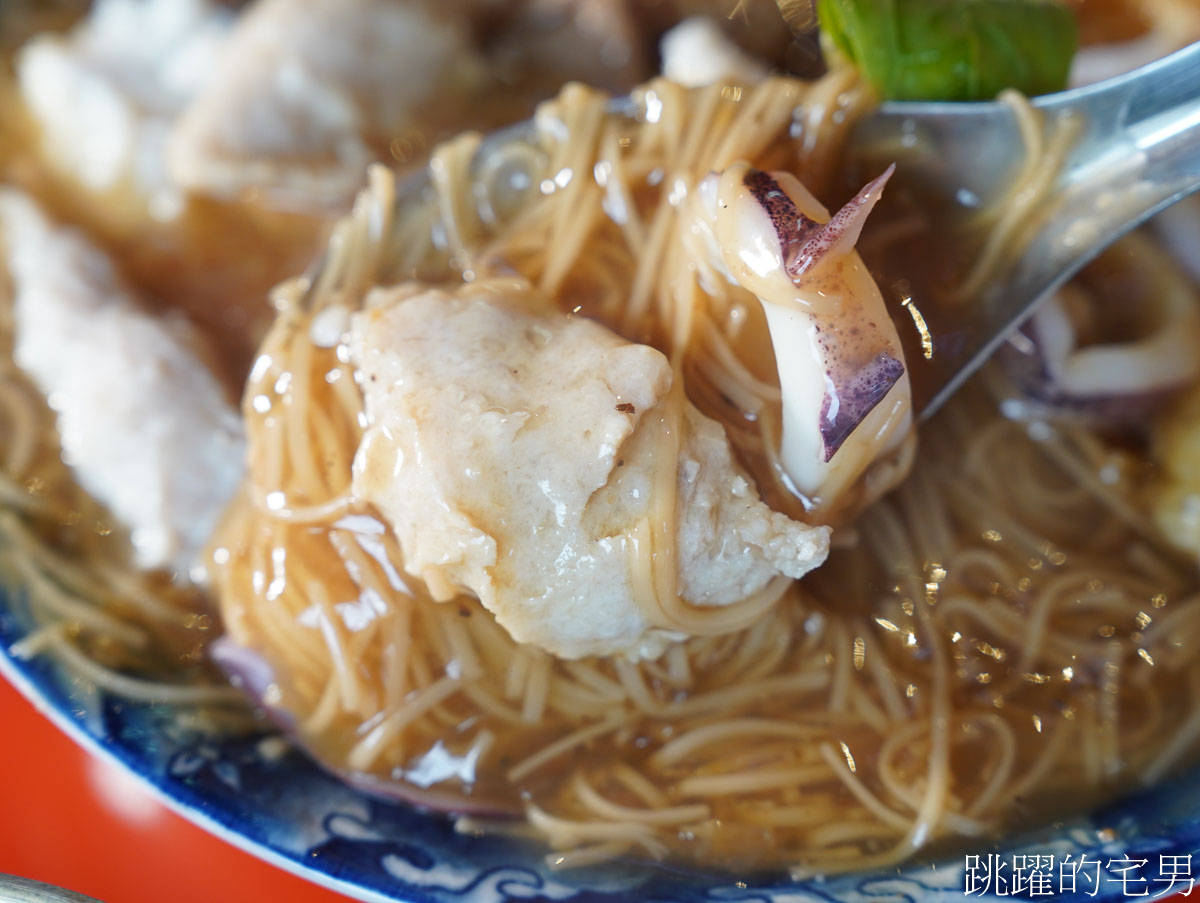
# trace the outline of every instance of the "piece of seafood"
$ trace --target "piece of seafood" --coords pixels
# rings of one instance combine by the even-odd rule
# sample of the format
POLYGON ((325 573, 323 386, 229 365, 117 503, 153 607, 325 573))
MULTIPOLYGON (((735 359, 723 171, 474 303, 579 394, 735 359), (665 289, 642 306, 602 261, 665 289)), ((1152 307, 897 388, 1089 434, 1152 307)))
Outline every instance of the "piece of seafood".
POLYGON ((205 362, 200 336, 184 319, 157 317, 145 311, 114 269, 108 257, 76 230, 50 222, 30 198, 11 189, 0 192, 0 223, 14 295, 15 360, 41 390, 56 413, 64 460, 72 467, 81 485, 108 507, 129 532, 139 565, 171 568, 181 580, 193 576, 193 565, 243 476, 244 440, 240 418, 205 362))
POLYGON ((876 284, 853 248, 865 220, 880 195, 891 170, 869 184, 832 218, 795 176, 787 173, 766 173, 742 163, 704 178, 691 196, 693 252, 705 256, 710 267, 759 299, 767 318, 782 391, 783 436, 780 457, 784 471, 816 520, 833 520, 839 512, 860 507, 892 487, 908 469, 913 434, 911 392, 899 340, 876 284))
POLYGON ((430 103, 450 104, 483 74, 462 20, 430 3, 398 3, 387 0, 261 0, 240 16, 222 55, 220 70, 175 125, 168 142, 169 174, 187 190, 230 198, 255 189, 277 206, 315 212, 342 205, 360 187, 366 165, 377 156, 378 144, 401 132, 430 103))
POLYGON ((167 135, 172 122, 211 77, 234 16, 226 7, 207 0, 98 0, 87 16, 67 34, 39 34, 17 53, 14 62, 22 97, 40 126, 46 154, 63 170, 88 189, 102 194, 127 185, 147 202, 150 213, 163 220, 182 210, 182 199, 167 175, 165 160, 167 135))
POLYGON ((595 322, 553 310, 514 279, 447 292, 377 289, 364 312, 354 315, 348 347, 361 373, 368 426, 354 464, 353 494, 373 505, 393 527, 404 551, 404 564, 439 600, 472 591, 513 637, 564 658, 621 653, 635 659, 659 655, 668 641, 696 632, 725 633, 750 623, 778 598, 786 584, 825 561, 829 530, 793 521, 761 503, 752 483, 734 462, 724 430, 683 398, 665 357, 658 350, 626 341, 595 322))

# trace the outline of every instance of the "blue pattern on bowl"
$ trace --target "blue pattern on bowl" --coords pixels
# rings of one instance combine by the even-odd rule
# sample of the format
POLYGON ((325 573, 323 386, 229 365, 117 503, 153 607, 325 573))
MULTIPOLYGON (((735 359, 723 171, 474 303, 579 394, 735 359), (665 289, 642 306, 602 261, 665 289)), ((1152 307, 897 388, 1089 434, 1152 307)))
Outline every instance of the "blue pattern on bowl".
POLYGON ((795 883, 777 876, 734 878, 669 869, 619 866, 556 874, 544 867, 541 850, 506 838, 477 838, 456 834, 447 819, 375 800, 347 788, 271 735, 215 738, 182 728, 173 708, 135 703, 103 695, 98 711, 84 710, 71 677, 46 656, 23 662, 8 652, 26 633, 18 598, 0 593, 0 671, 79 743, 112 759, 145 781, 175 810, 236 845, 300 875, 361 899, 484 903, 512 900, 598 903, 637 900, 655 903, 880 903, 884 901, 919 901, 1047 899, 1039 887, 1011 893, 1011 885, 981 887, 988 868, 1002 862, 1008 869, 1022 856, 1053 855, 1052 898, 1057 901, 1110 901, 1159 896, 1171 890, 1164 875, 1179 870, 1176 892, 1189 887, 1180 867, 1195 855, 1200 872, 1200 769, 1080 818, 992 846, 981 843, 969 875, 962 856, 938 863, 915 863, 898 870, 795 883), (1066 888, 1062 863, 1080 862, 1086 856, 1087 868, 1076 875, 1075 893, 1066 888))

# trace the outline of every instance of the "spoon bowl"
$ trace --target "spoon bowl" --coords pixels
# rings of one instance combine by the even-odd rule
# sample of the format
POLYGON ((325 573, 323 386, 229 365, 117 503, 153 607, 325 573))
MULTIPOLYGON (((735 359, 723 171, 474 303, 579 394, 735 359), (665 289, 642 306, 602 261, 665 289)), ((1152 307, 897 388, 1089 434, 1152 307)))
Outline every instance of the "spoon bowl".
POLYGON ((1200 188, 1200 46, 1199 42, 1140 69, 1094 85, 1032 99, 1028 104, 1003 100, 980 103, 888 103, 861 123, 854 136, 856 153, 865 160, 899 158, 898 177, 919 190, 932 237, 961 234, 965 224, 1002 202, 1008 209, 988 225, 982 253, 994 255, 984 283, 964 286, 952 299, 939 292, 920 292, 923 346, 908 355, 916 409, 924 419, 937 410, 1048 297, 1113 242, 1160 211, 1200 188))

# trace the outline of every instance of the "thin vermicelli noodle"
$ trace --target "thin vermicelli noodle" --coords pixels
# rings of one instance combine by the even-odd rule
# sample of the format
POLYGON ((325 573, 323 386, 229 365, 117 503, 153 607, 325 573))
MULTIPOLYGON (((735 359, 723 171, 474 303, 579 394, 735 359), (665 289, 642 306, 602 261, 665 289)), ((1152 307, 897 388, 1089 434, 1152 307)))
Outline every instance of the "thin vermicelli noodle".
MULTIPOLYGON (((403 179, 376 164, 350 214, 336 223, 262 210, 257 188, 235 202, 189 197, 179 220, 145 221, 137 185, 101 196, 56 169, 16 86, 0 76, 0 159, 6 188, 30 195, 56 229, 79 228, 152 318, 186 317, 218 353, 206 362, 231 394, 242 386, 249 472, 203 556, 187 574, 139 569, 130 535, 77 481, 59 443, 64 409, 39 391, 14 358, 16 290, 0 275, 0 615, 23 634, 5 653, 18 660, 50 657, 96 737, 119 707, 177 730, 281 732, 330 771, 367 792, 454 814, 456 831, 530 840, 552 869, 589 868, 615 859, 666 860, 746 874, 761 866, 807 876, 890 867, 917 855, 988 844, 1003 832, 1060 818, 1169 776, 1200 757, 1200 588, 1194 550, 1161 521, 1165 464, 1156 433, 1117 436, 1054 418, 998 360, 921 429, 915 466, 898 489, 834 531, 830 560, 799 583, 781 575, 731 605, 694 605, 682 593, 689 556, 678 525, 691 503, 680 482, 697 411, 719 422, 752 493, 795 521, 819 522, 784 465, 784 395, 762 301, 736 284, 712 249, 736 231, 696 229, 700 180, 739 165, 794 174, 831 211, 894 160, 897 172, 856 245, 888 302, 903 299, 929 354, 946 335, 916 307, 937 303, 961 324, 1043 225, 1081 121, 1046 117, 1020 93, 1002 93, 1025 146, 1006 193, 962 219, 962 234, 935 235, 911 175, 931 160, 917 130, 894 147, 848 149, 850 132, 876 101, 854 71, 838 62, 813 83, 782 77, 688 89, 659 78, 619 99, 570 83, 529 122, 494 136, 470 132, 433 148, 423 177, 403 179), (645 450, 647 503, 619 534, 635 613, 665 638, 662 652, 566 659, 515 641, 490 610, 442 574, 414 577, 387 516, 354 494, 368 416, 349 331, 354 315, 431 289, 471 298, 493 296, 526 312, 584 316, 667 355, 672 387, 642 417, 623 451, 645 450), (299 273, 327 228, 327 250, 310 271, 265 292, 283 273, 299 273)), ((1147 237, 1134 237, 1113 252, 1128 259, 1112 282, 1166 266, 1147 237)), ((406 167, 431 144, 416 125, 392 141, 393 160, 406 167)), ((803 301, 816 319, 836 313, 845 299, 822 288, 803 301)), ((1088 306, 1100 273, 1069 284, 1065 302, 1088 306)), ((473 126, 488 128, 518 108, 497 96, 473 126)), ((1183 277, 1168 273, 1142 286, 1150 296, 1183 277)), ((114 405, 113 431, 130 428, 114 405)))
POLYGON ((852 74, 839 70, 811 86, 785 79, 691 91, 657 81, 636 94, 634 115, 611 112, 604 96, 575 85, 539 111, 533 137, 498 143, 469 136, 438 150, 424 203, 395 218, 395 186, 382 169, 335 235, 319 273, 278 291, 279 314, 253 369, 243 403, 251 446, 250 479, 215 540, 213 573, 230 638, 263 654, 277 676, 270 705, 295 715, 303 743, 341 771, 414 783, 432 750, 456 763, 464 829, 543 837, 556 867, 582 866, 619 855, 687 857, 730 866, 788 865, 799 875, 889 865, 947 837, 986 835, 1058 803, 1100 798, 1187 759, 1198 743, 1199 665, 1174 645, 1200 617, 1189 569, 1157 545, 1133 501, 1143 478, 1132 468, 1113 484, 1094 477, 1113 450, 1074 426, 1031 432, 998 416, 991 384, 979 383, 926 430, 913 476, 855 523, 858 539, 802 585, 780 581, 731 609, 700 610, 677 597, 673 553, 675 459, 683 395, 724 424, 738 453, 774 505, 797 510, 776 459, 780 397, 758 304, 689 256, 679 205, 700 177, 740 160, 795 172, 819 195, 832 189, 845 132, 867 102, 852 74), (480 292, 532 285, 561 310, 590 316, 667 352, 677 378, 656 433, 656 508, 633 532, 643 552, 631 561, 632 584, 651 622, 690 634, 654 662, 600 657, 566 662, 514 642, 477 600, 408 577, 397 540, 380 515, 350 495, 350 465, 365 429, 362 398, 345 344, 320 338, 369 302, 369 290, 411 282, 470 283, 480 292))
POLYGON ((1019 130, 1024 148, 1024 157, 1020 169, 1012 183, 999 200, 981 212, 977 222, 969 224, 968 228, 987 226, 987 238, 974 263, 952 293, 952 298, 961 303, 977 298, 989 281, 995 278, 1001 267, 1022 253, 1042 222, 1042 213, 1048 205, 1051 185, 1060 172, 1064 160, 1083 124, 1077 116, 1061 115, 1051 119, 1036 109, 1018 92, 1007 90, 999 94, 998 101, 1010 109, 1019 130))

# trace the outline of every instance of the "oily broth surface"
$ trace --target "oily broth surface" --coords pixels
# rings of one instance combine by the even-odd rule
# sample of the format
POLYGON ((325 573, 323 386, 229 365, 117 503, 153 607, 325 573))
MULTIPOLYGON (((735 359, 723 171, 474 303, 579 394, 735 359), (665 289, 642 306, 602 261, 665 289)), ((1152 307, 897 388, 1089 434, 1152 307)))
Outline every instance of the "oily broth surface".
MULTIPOLYGON (((1187 639, 1196 610, 1194 576, 1101 498, 1080 487, 1079 467, 1118 472, 1118 492, 1133 499, 1152 476, 1140 458, 1079 431, 1035 438, 998 415, 987 386, 977 385, 932 425, 925 456, 907 485, 860 520, 859 547, 841 551, 751 634, 694 644, 692 679, 681 683, 665 661, 640 669, 647 712, 626 698, 628 669, 604 659, 565 665, 531 660, 565 678, 580 666, 615 693, 612 708, 629 710, 627 723, 518 778, 512 771, 572 729, 557 713, 527 727, 496 719, 461 696, 440 702, 432 719, 406 732, 404 757, 372 765, 372 774, 403 780, 420 775, 430 750, 465 760, 480 729, 492 731, 494 744, 458 791, 467 810, 485 801, 518 808, 527 800, 559 816, 581 818, 580 783, 624 806, 637 805, 621 781, 626 768, 648 776, 679 806, 705 801, 711 816, 663 838, 672 857, 736 868, 803 862, 811 843, 858 831, 858 861, 869 863, 893 842, 897 825, 872 821, 860 794, 864 787, 898 816, 919 803, 939 743, 958 828, 986 834, 1088 807, 1165 770, 1161 756, 1194 725, 1200 680, 1187 639), (723 727, 733 730, 694 754, 663 762, 663 750, 686 733, 723 727), (758 691, 733 705, 683 714, 696 699, 757 683, 758 691), (740 779, 790 773, 803 776, 791 787, 730 792, 740 779), (761 720, 785 725, 790 735, 756 735, 761 720), (808 688, 788 684, 801 675, 808 688), (859 793, 845 782, 853 773, 859 793)), ((410 632, 435 675, 447 630, 496 632, 488 614, 469 598, 438 606, 418 595, 410 632)), ((289 545, 337 601, 359 593, 321 529, 298 528, 304 537, 289 545)), ((307 740, 322 759, 344 769, 370 725, 342 715, 307 740)), ((521 707, 521 693, 507 694, 505 665, 486 665, 485 682, 507 706, 521 707)), ((281 680, 284 708, 318 717, 304 706, 285 673, 281 680)), ((359 661, 371 673, 382 666, 378 654, 368 642, 359 661)), ((341 529, 337 544, 357 542, 353 530, 341 529)))
MULTIPOLYGON (((1142 449, 1114 445, 1078 427, 1012 423, 997 412, 1008 387, 994 368, 926 428, 915 473, 899 491, 864 514, 826 568, 796 587, 765 620, 737 634, 690 639, 659 661, 635 666, 619 658, 559 662, 511 643, 474 601, 433 604, 419 587, 406 594, 382 577, 356 580, 369 544, 381 541, 398 557, 394 537, 340 519, 345 512, 379 523, 373 512, 344 499, 345 477, 319 473, 324 454, 303 465, 315 478, 254 485, 312 513, 312 520, 290 525, 242 506, 239 526, 225 535, 235 565, 218 579, 231 635, 263 653, 283 676, 278 704, 300 718, 305 739, 334 768, 385 781, 418 782, 434 753, 470 762, 467 777, 438 784, 465 808, 524 808, 531 829, 568 865, 617 852, 606 838, 632 835, 644 853, 732 868, 791 865, 801 874, 893 865, 932 843, 958 843, 1088 805, 1167 772, 1192 755, 1200 728, 1200 674, 1187 647, 1198 608, 1194 567, 1165 549, 1146 518, 1143 501, 1154 476, 1142 449), (356 627, 344 619, 328 647, 304 612, 363 604, 369 587, 380 616, 356 627), (360 668, 342 686, 358 707, 342 704, 325 658, 335 646, 352 649, 360 668), (395 693, 394 710, 370 701, 389 698, 389 663, 401 662, 416 682, 395 693), (254 600, 254 581, 280 587, 273 600, 254 600)), ((668 345, 669 321, 627 323, 605 299, 629 297, 634 268, 602 263, 638 261, 641 246, 586 204, 602 203, 581 186, 568 209, 595 225, 587 253, 564 268, 544 227, 565 209, 550 192, 521 214, 529 234, 493 236, 467 214, 444 232, 467 236, 457 270, 518 272, 534 283, 554 272, 554 302, 565 312, 581 307, 629 335, 668 345)), ((263 394, 259 475, 301 469, 278 462, 309 453, 289 435, 320 435, 342 459, 352 454, 360 399, 340 394, 349 377, 338 351, 307 346, 309 308, 286 309, 263 353, 273 362, 251 390, 263 394), (301 402, 315 420, 338 430, 290 423, 301 402)), ((368 237, 369 207, 345 228, 366 243, 319 298, 354 300, 370 286, 379 253, 368 237)), ((650 211, 660 191, 651 162, 623 160, 638 206, 650 211)), ((435 260, 397 264, 458 279, 443 247, 429 250, 435 260)), ((477 195, 440 197, 438 210, 468 210, 477 195)), ((737 448, 752 471, 766 467, 751 441, 737 448)), ((564 115, 587 116, 589 97, 575 93, 564 115)), ((733 117, 746 96, 707 99, 733 117)), ((706 409, 742 429, 705 388, 706 409)), ((475 822, 467 830, 512 830, 513 823, 475 822)), ((733 344, 738 352, 768 356, 769 347, 733 344)), ((573 172, 591 173, 594 160, 572 159, 573 172)), ((448 148, 447 167, 466 159, 448 148)))
MULTIPOLYGON (((560 724, 516 730, 497 725, 498 753, 481 764, 468 797, 535 798, 546 810, 580 818, 578 776, 598 791, 631 806, 614 764, 650 773, 683 804, 697 797, 683 782, 744 772, 826 769, 815 786, 711 797, 712 817, 665 836, 671 855, 735 868, 800 860, 814 839, 836 847, 838 830, 859 837, 856 864, 888 848, 900 831, 883 819, 870 824, 861 796, 843 779, 848 771, 891 810, 907 819, 925 785, 942 740, 951 794, 1005 812, 990 829, 1092 804, 1136 783, 1169 744, 1194 722, 1200 684, 1185 637, 1193 632, 1192 574, 1160 550, 1139 523, 1078 489, 1079 470, 1117 470, 1116 493, 1136 508, 1150 477, 1144 458, 1074 432, 1037 438, 998 417, 993 390, 979 385, 930 428, 929 453, 906 488, 862 520, 859 547, 836 553, 827 571, 808 583, 763 627, 756 649, 773 657, 769 668, 712 645, 712 667, 683 689, 665 668, 646 670, 646 688, 664 705, 772 674, 812 673, 822 685, 800 693, 767 693, 732 712, 710 714, 685 725, 699 729, 727 717, 781 720, 811 731, 812 740, 751 740, 752 732, 729 738, 694 757, 660 767, 650 762, 685 726, 662 717, 637 716, 629 727, 606 735, 512 786, 508 769, 562 733, 560 724), (1008 766, 1016 775, 1047 768, 1036 783, 991 791, 1010 751, 1001 735, 1015 740, 1008 766), (1055 634, 1030 649, 1028 625, 1043 617, 1055 634), (1041 765, 1076 744, 1081 758, 1041 765), (1015 472, 1030 491, 1011 494, 1015 472), (785 809, 795 824, 777 824, 785 809)), ((28 151, 33 136, 25 122, 0 137, 0 170, 64 218, 92 230, 134 286, 165 309, 181 310, 211 338, 229 391, 236 395, 272 313, 264 300, 271 285, 309 263, 322 228, 301 218, 256 213, 241 205, 194 202, 178 223, 151 223, 129 198, 84 198, 28 151)), ((448 703, 442 710, 445 734, 423 740, 462 753, 463 725, 479 713, 448 703)), ((752 320, 743 340, 761 379, 773 373, 761 330, 752 320)), ((317 753, 335 764, 348 748, 330 734, 317 753)), ((487 616, 475 602, 460 599, 453 614, 464 621, 487 616)), ((591 662, 599 674, 618 685, 622 677, 610 663, 591 662)), ((0 122, 21 124, 9 90, 0 122)), ((195 644, 177 653, 196 659, 195 644)), ((331 588, 345 575, 330 573, 331 588)))

